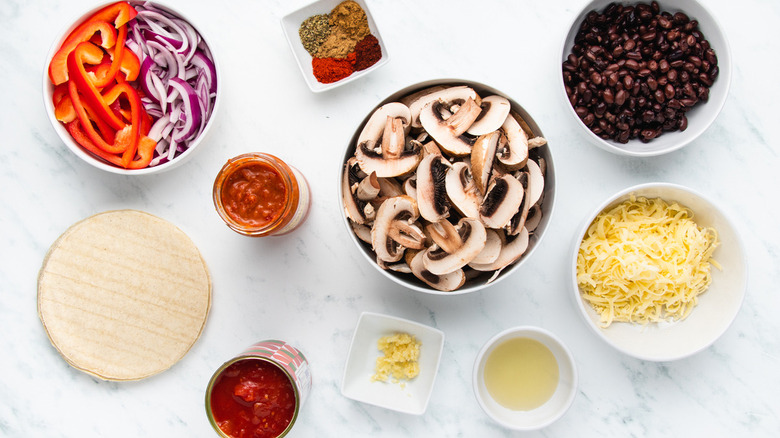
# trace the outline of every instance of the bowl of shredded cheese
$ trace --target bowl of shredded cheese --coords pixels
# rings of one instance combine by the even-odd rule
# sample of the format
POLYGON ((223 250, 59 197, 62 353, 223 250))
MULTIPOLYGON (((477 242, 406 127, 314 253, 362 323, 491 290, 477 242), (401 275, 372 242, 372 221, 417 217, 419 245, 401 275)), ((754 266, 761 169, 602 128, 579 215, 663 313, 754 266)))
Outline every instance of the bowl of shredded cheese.
POLYGON ((665 183, 647 183, 622 190, 599 205, 585 221, 576 235, 571 256, 572 286, 575 302, 586 322, 598 336, 623 353, 643 360, 668 361, 690 356, 710 346, 727 330, 739 311, 746 290, 747 272, 744 251, 736 227, 717 204, 703 195, 683 186, 665 183))

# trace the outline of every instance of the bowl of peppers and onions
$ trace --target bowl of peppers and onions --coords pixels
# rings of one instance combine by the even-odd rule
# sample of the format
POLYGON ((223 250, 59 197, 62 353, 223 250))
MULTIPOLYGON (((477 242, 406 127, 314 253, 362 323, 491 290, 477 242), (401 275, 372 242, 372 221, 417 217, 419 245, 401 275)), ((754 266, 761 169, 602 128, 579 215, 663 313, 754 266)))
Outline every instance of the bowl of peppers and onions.
POLYGON ((102 5, 85 14, 65 31, 49 52, 44 78, 44 103, 53 126, 67 146, 78 156, 98 168, 119 174, 139 174, 154 173, 180 165, 203 140, 218 106, 218 68, 210 49, 199 31, 178 12, 151 2, 116 2, 102 5))

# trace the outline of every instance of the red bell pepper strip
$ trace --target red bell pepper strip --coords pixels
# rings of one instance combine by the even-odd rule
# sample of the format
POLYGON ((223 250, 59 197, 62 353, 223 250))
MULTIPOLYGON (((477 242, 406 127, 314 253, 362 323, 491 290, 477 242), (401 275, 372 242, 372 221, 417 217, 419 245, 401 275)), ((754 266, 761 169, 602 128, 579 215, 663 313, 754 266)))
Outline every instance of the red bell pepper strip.
POLYGON ((119 70, 121 65, 123 56, 125 52, 130 52, 129 50, 125 50, 125 43, 128 30, 126 25, 119 27, 118 29, 116 43, 114 47, 110 68, 102 78, 95 78, 93 85, 98 88, 102 88, 111 83, 119 70))
MULTIPOLYGON (((88 42, 82 42, 68 56, 68 67, 71 78, 69 86, 70 90, 71 99, 78 112, 80 106, 72 95, 79 93, 74 93, 73 86, 84 95, 84 100, 95 112, 97 117, 101 118, 115 130, 119 130, 123 128, 125 124, 108 106, 89 76, 83 63, 98 64, 102 61, 103 54, 102 50, 93 44, 88 42)), ((83 120, 82 123, 86 124, 83 120)))
MULTIPOLYGON (((128 51, 126 47, 121 58, 121 63, 119 69, 125 76, 125 80, 129 81, 133 81, 137 79, 140 72, 140 61, 136 54, 131 50, 128 51)), ((115 52, 113 48, 110 48, 106 50, 113 61, 115 56, 115 52)))
POLYGON ((56 119, 64 123, 68 123, 76 119, 78 116, 72 104, 72 102, 69 96, 64 96, 60 101, 55 104, 55 110, 54 110, 56 119))
POLYGON ((123 159, 118 155, 108 153, 96 146, 91 141, 82 128, 80 120, 75 120, 65 125, 68 131, 74 139, 78 143, 88 151, 106 161, 119 167, 125 167, 129 169, 139 169, 147 167, 150 163, 153 157, 156 142, 150 138, 146 136, 141 137, 138 147, 138 157, 129 162, 127 166, 123 166, 123 159))
POLYGON ((101 120, 100 114, 96 114, 95 118, 90 118, 85 107, 89 107, 91 112, 96 110, 89 101, 82 103, 79 91, 73 80, 69 84, 70 97, 84 131, 93 144, 108 153, 117 154, 126 152, 128 148, 136 149, 139 136, 141 120, 140 99, 134 89, 127 83, 118 84, 106 93, 106 101, 100 100, 104 105, 112 103, 122 94, 126 95, 131 107, 132 120, 129 125, 122 123, 114 139, 114 144, 109 144, 97 133, 92 125, 92 120, 101 120), (124 133, 120 139, 118 134, 124 130, 124 133))
POLYGON ((54 85, 59 85, 65 82, 69 79, 69 75, 67 61, 70 53, 81 43, 92 40, 93 36, 99 33, 101 39, 100 46, 107 49, 116 45, 117 33, 113 25, 105 21, 95 21, 81 24, 55 54, 52 59, 49 65, 49 75, 50 79, 54 85))
POLYGON ((137 16, 137 11, 127 2, 118 2, 107 6, 98 11, 88 18, 85 22, 98 21, 105 21, 113 24, 116 29, 124 25, 137 16))

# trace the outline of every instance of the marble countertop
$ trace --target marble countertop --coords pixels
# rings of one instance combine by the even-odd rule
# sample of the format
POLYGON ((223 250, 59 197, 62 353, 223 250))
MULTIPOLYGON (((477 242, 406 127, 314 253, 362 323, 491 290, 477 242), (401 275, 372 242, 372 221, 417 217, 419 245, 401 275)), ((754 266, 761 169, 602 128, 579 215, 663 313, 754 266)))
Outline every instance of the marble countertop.
POLYGON ((0 11, 0 133, 0 325, 0 435, 9 437, 108 436, 213 436, 204 409, 204 389, 214 369, 257 340, 279 338, 298 346, 310 359, 314 388, 291 435, 296 437, 395 436, 516 436, 491 421, 479 408, 471 387, 472 364, 481 345, 500 330, 519 325, 536 325, 552 331, 571 348, 579 371, 579 391, 568 413, 553 425, 525 436, 776 436, 780 428, 780 268, 778 95, 780 3, 773 0, 707 1, 706 6, 725 29, 735 61, 729 98, 713 126, 686 148, 658 158, 634 158, 612 155, 589 144, 563 111, 557 89, 559 47, 571 21, 586 1, 450 1, 372 0, 368 2, 390 53, 390 62, 372 74, 329 92, 314 94, 307 88, 282 33, 280 17, 306 4, 306 0, 240 1, 171 0, 167 3, 186 12, 210 39, 222 69, 222 106, 209 140, 184 166, 155 176, 122 177, 92 168, 69 151, 54 133, 42 106, 41 82, 47 51, 68 20, 95 5, 93 1, 5 0, 0 11), (413 83, 438 78, 464 78, 487 84, 518 100, 533 116, 554 149, 558 195, 549 231, 532 258, 508 279, 478 293, 452 297, 426 296, 400 287, 375 271, 355 250, 342 223, 337 187, 341 155, 358 123, 379 100, 413 83), (750 272, 746 299, 734 323, 713 346, 689 358, 663 364, 632 359, 609 347, 586 327, 569 298, 566 262, 575 230, 588 212, 609 195, 628 186, 653 180, 683 184, 717 199, 740 227, 750 272), (36 277, 47 248, 73 223, 101 211, 126 208, 144 210, 176 224, 197 243, 213 275, 213 303, 204 332, 190 352, 168 371, 141 381, 120 383, 99 380, 70 367, 51 345, 36 312, 36 277), (402 414, 346 399, 338 391, 354 327, 362 311, 386 313, 437 327, 446 333, 442 362, 427 411, 421 417, 402 414), (228 158, 249 151, 271 152, 301 170, 311 185, 313 201, 307 221, 291 235, 253 240, 233 233, 220 221, 211 202, 211 187, 217 171, 228 158))

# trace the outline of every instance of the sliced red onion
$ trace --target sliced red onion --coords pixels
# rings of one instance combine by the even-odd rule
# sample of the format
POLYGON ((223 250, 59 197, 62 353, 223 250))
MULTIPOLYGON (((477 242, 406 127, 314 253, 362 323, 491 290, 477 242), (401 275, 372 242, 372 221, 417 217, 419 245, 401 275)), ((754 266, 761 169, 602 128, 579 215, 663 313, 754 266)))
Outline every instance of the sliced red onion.
POLYGON ((217 87, 216 69, 209 49, 198 33, 190 24, 166 10, 147 2, 140 5, 134 5, 139 14, 129 23, 127 45, 142 61, 139 82, 145 95, 141 100, 148 113, 155 119, 149 134, 158 144, 151 165, 158 165, 173 159, 188 148, 189 143, 201 135, 213 110, 217 87))
POLYGON ((180 107, 183 113, 183 124, 179 127, 178 122, 174 128, 172 139, 177 142, 190 140, 197 131, 201 122, 202 113, 201 108, 197 94, 191 85, 182 79, 176 78, 172 78, 169 82, 169 86, 176 90, 182 98, 180 107))

